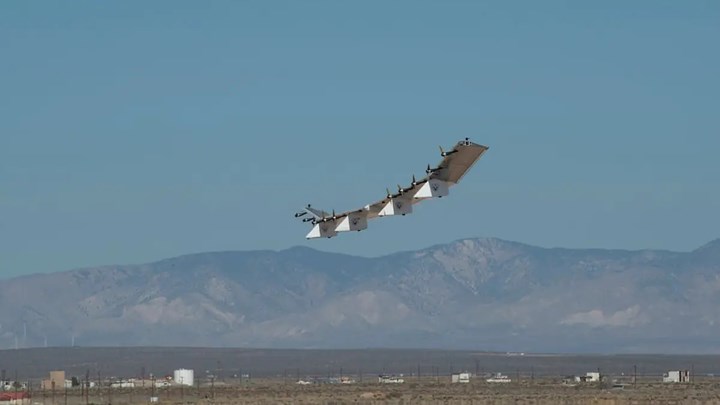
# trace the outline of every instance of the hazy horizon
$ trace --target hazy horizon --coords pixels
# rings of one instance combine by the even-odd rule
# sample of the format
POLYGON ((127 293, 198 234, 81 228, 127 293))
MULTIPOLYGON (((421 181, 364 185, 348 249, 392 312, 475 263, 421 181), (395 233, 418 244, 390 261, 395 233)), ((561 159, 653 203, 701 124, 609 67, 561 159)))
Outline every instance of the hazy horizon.
MULTIPOLYGON (((348 253, 327 251, 317 247, 300 244, 281 249, 254 249, 246 250, 244 249, 190 252, 181 254, 174 256, 155 258, 144 262, 120 263, 107 263, 63 269, 50 269, 46 271, 24 274, 24 275, 47 274, 102 267, 113 266, 133 266, 160 262, 164 260, 188 256, 217 253, 232 252, 251 252, 262 251, 281 252, 291 250, 297 248, 306 248, 325 253, 338 253, 354 257, 369 258, 380 258, 400 253, 425 250, 436 246, 465 240, 488 239, 496 239, 509 242, 546 249, 573 249, 563 246, 550 246, 532 245, 521 241, 498 238, 487 236, 480 236, 478 237, 470 237, 457 239, 420 247, 414 250, 406 250, 375 255, 352 254, 348 253)), ((597 250, 642 251, 664 251, 678 253, 690 253, 709 244, 720 240, 720 238, 715 238, 694 248, 684 251, 664 249, 641 248, 637 249, 607 248, 598 248, 589 246, 575 248, 582 250, 597 250)), ((0 280, 24 276, 22 275, 4 274, 0 274, 0 280)))

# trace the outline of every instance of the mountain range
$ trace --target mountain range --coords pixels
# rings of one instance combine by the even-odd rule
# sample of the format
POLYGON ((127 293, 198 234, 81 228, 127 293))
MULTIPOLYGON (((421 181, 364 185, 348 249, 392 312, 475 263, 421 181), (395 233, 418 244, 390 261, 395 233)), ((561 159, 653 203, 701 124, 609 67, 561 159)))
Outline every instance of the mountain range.
POLYGON ((56 346, 185 346, 295 348, 363 348, 367 347, 464 349, 519 352, 648 353, 720 353, 720 238, 690 252, 544 248, 492 238, 476 238, 370 259, 297 247, 281 251, 236 251, 193 254, 141 265, 108 266, 18 277, 0 281, 0 348, 56 346))

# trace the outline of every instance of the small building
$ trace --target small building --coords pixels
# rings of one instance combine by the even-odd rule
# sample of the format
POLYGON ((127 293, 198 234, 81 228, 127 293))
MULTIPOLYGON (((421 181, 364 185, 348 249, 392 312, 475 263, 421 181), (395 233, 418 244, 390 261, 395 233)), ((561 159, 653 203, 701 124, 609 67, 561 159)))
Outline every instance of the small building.
POLYGON ((194 370, 188 369, 179 369, 174 371, 173 381, 178 385, 193 386, 194 384, 194 370))
POLYGON ((578 380, 579 377, 570 375, 572 376, 565 376, 562 381, 562 385, 572 387, 576 386, 579 381, 578 380))
POLYGON ((65 388, 65 382, 66 380, 65 375, 65 371, 51 371, 49 374, 49 379, 42 380, 42 389, 45 390, 56 390, 54 389, 60 390, 65 388))
POLYGON ((600 382, 601 380, 601 374, 598 372, 587 372, 585 376, 582 376, 576 377, 576 381, 579 382, 600 382))
POLYGON ((110 384, 111 388, 132 388, 136 387, 134 381, 118 380, 119 381, 114 381, 110 384))
POLYGON ((690 382, 690 374, 688 370, 680 370, 678 371, 669 371, 663 375, 663 383, 685 383, 690 382))
POLYGON ((16 381, 0 381, 0 392, 5 391, 11 391, 26 390, 27 388, 27 384, 22 382, 16 381))
POLYGON ((400 383, 404 383, 404 379, 400 377, 396 376, 384 375, 380 375, 378 378, 378 382, 381 383, 396 383, 394 384, 400 383))
POLYGON ((460 373, 456 373, 452 374, 451 378, 451 382, 454 383, 469 383, 470 381, 470 373, 466 372, 462 372, 460 373))
POLYGON ((500 373, 496 373, 491 377, 487 379, 486 378, 486 382, 491 383, 510 383, 511 379, 507 376, 500 373))

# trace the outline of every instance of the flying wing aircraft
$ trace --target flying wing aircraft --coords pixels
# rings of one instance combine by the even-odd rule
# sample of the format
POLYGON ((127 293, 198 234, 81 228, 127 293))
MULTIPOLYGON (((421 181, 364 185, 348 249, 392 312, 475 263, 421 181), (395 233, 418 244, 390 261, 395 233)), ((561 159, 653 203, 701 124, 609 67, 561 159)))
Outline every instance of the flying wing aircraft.
POLYGON ((314 208, 308 204, 303 211, 295 213, 295 217, 314 226, 306 236, 307 239, 320 238, 325 237, 330 238, 336 236, 339 232, 360 231, 367 228, 368 220, 380 217, 399 215, 403 216, 412 213, 413 205, 430 198, 440 198, 448 195, 450 187, 458 183, 465 174, 484 153, 488 150, 487 146, 474 143, 466 138, 456 144, 452 149, 447 151, 440 147, 440 152, 442 159, 436 167, 427 166, 426 176, 418 180, 413 176, 410 185, 406 187, 398 186, 397 192, 392 193, 388 189, 385 197, 381 200, 357 209, 336 214, 334 210, 330 213, 314 208))

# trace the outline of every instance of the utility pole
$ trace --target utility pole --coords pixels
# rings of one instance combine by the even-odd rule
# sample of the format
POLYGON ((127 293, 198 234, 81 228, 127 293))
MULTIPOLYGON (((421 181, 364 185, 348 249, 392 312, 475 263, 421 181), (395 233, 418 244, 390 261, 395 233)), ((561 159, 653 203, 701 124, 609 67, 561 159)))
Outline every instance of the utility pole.
POLYGON ((691 364, 690 381, 690 383, 693 383, 694 381, 694 364, 695 363, 691 364))
POLYGON ((89 392, 90 384, 89 379, 90 373, 89 369, 86 369, 85 384, 85 391, 86 401, 86 405, 89 405, 89 392))
POLYGON ((637 365, 634 365, 633 368, 633 386, 635 387, 637 383, 637 365))

